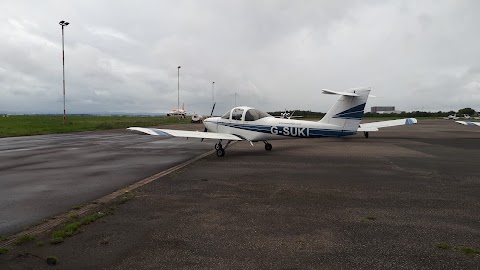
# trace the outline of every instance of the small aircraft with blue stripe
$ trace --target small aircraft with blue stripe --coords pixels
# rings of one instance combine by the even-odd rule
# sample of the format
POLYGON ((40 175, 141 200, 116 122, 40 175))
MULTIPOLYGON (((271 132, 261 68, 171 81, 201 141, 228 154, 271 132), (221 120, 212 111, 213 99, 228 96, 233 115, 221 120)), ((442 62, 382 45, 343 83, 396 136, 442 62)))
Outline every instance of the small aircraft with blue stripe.
MULTIPOLYGON (((370 132, 376 132, 381 128, 418 123, 415 118, 410 118, 361 124, 365 107, 371 88, 355 88, 340 92, 326 89, 322 90, 324 94, 339 95, 339 99, 319 122, 284 118, 276 118, 264 112, 251 107, 240 106, 232 109, 220 117, 210 117, 204 120, 205 132, 135 127, 128 128, 128 130, 143 134, 180 137, 218 140, 215 146, 217 156, 223 157, 229 144, 234 141, 248 141, 252 146, 254 142, 264 142, 266 151, 272 150, 272 146, 269 141, 276 140, 300 138, 340 137, 354 135, 358 132, 363 132, 366 138, 370 132), (223 145, 224 140, 228 143, 223 145)), ((211 115, 213 114, 214 105, 211 115)))

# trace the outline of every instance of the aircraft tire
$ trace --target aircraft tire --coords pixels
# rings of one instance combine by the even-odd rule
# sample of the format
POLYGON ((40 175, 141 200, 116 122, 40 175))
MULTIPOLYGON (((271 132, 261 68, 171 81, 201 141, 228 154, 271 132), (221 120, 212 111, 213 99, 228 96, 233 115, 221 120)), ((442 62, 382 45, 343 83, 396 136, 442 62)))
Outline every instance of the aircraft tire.
POLYGON ((369 136, 369 133, 368 132, 364 132, 365 139, 366 138, 370 137, 369 136))
POLYGON ((216 144, 215 145, 215 150, 223 149, 222 145, 218 143, 216 144))
POLYGON ((272 150, 272 145, 270 143, 266 143, 265 146, 265 150, 270 151, 272 150))
POLYGON ((225 150, 222 148, 221 148, 217 150, 216 153, 218 157, 223 157, 225 154, 225 150))

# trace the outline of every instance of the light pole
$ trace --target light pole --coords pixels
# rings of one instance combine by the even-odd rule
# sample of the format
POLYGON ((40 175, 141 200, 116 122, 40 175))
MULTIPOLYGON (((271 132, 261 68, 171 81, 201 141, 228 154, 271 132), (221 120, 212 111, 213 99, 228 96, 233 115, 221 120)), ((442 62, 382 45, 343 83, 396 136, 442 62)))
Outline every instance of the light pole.
POLYGON ((70 22, 63 21, 63 20, 58 23, 61 25, 62 31, 62 53, 63 71, 63 97, 64 109, 63 124, 66 125, 66 118, 65 93, 65 66, 64 47, 64 27, 70 24, 68 23, 70 22))
POLYGON ((179 104, 179 71, 181 67, 182 66, 178 66, 177 70, 178 69, 177 81, 178 85, 177 86, 178 96, 177 111, 178 116, 180 119, 179 104))
POLYGON ((235 108, 237 105, 237 101, 236 103, 237 97, 237 93, 235 91, 235 108))
POLYGON ((214 96, 214 86, 215 82, 212 82, 212 101, 214 102, 215 101, 214 96))

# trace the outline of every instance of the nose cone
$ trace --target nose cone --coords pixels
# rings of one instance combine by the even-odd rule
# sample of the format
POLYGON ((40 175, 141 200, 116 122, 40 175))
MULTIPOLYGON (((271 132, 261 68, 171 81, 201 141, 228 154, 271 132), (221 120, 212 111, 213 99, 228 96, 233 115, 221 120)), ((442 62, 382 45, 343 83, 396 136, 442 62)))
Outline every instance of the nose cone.
POLYGON ((216 132, 217 130, 217 125, 218 117, 211 117, 204 120, 203 123, 206 129, 210 132, 216 132))

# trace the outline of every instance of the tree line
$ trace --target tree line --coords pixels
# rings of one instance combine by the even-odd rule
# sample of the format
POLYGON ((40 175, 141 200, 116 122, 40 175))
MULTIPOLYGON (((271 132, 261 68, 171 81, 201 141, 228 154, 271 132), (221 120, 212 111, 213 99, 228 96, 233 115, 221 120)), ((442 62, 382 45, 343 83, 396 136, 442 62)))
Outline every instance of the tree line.
MULTIPOLYGON (((477 112, 471 108, 464 108, 457 111, 457 112, 453 111, 449 111, 445 112, 441 111, 435 112, 417 111, 396 113, 385 113, 383 114, 367 112, 365 114, 366 117, 397 117, 395 116, 402 117, 448 117, 446 116, 457 114, 457 116, 462 116, 465 114, 470 116, 474 116, 477 112)), ((290 110, 289 113, 293 113, 294 116, 301 116, 305 118, 319 118, 323 117, 326 113, 319 112, 315 112, 308 110, 290 110)), ((271 115, 276 116, 282 116, 280 115, 286 111, 276 111, 272 112, 267 112, 271 115)))
POLYGON ((453 111, 449 111, 445 112, 441 111, 436 112, 416 111, 409 112, 393 113, 382 114, 369 112, 365 113, 366 118, 367 117, 390 117, 394 116, 403 117, 446 117, 450 115, 453 115, 462 116, 465 114, 470 116, 474 116, 476 113, 475 109, 469 108, 464 108, 457 111, 458 112, 453 111))

